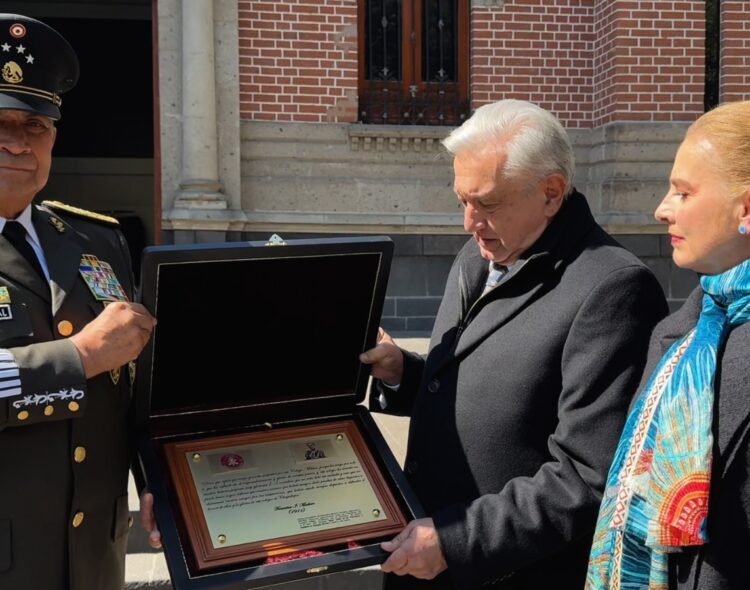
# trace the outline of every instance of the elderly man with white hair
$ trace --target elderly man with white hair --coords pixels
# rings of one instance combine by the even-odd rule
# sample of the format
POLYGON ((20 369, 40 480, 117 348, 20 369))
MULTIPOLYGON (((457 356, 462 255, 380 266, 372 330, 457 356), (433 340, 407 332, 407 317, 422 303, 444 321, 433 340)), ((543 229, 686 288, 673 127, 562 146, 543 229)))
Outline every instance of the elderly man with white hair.
POLYGON ((654 274, 596 224, 584 196, 573 188, 574 154, 566 133, 554 115, 528 102, 506 100, 483 106, 443 142, 454 158, 454 192, 464 211, 464 229, 472 236, 458 254, 449 274, 426 359, 398 348, 382 330, 377 345, 360 358, 371 365, 375 383, 370 397, 372 410, 411 416, 405 472, 429 517, 411 522, 396 538, 382 545, 391 554, 383 566, 389 588, 427 588, 582 589, 594 524, 607 471, 630 399, 640 376, 651 330, 667 311, 666 301, 654 274))

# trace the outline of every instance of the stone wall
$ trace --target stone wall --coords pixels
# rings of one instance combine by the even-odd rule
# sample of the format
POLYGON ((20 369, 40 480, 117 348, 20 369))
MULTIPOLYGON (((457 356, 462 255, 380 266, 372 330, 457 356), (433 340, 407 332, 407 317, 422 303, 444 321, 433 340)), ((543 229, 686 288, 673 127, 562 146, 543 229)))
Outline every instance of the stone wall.
MULTIPOLYGON (((462 214, 452 190, 452 160, 439 143, 449 131, 442 127, 271 123, 245 121, 241 129, 241 207, 248 220, 239 229, 246 231, 350 232, 408 234, 462 234, 462 214)), ((576 129, 569 131, 575 151, 576 163, 575 185, 586 195, 598 220, 614 233, 660 233, 660 228, 653 218, 653 210, 665 192, 673 157, 687 127, 686 123, 612 123, 592 130, 576 129)))

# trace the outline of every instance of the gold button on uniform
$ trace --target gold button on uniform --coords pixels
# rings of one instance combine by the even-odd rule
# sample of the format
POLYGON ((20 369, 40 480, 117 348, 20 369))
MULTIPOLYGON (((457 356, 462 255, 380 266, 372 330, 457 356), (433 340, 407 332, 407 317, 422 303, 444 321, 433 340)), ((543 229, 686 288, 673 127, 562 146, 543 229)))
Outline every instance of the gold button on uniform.
POLYGON ((79 446, 74 449, 74 461, 77 463, 82 463, 86 458, 86 448, 82 446, 79 446))
POLYGON ((72 521, 72 525, 74 528, 78 528, 83 522, 84 518, 84 513, 79 511, 74 516, 72 521))
POLYGON ((66 337, 72 334, 73 330, 73 324, 67 320, 63 320, 58 323, 57 327, 59 334, 66 337))
POLYGON ((49 416, 53 415, 54 411, 54 407, 50 405, 49 405, 44 408, 44 414, 45 416, 49 416))
POLYGON ((71 412, 75 412, 78 411, 80 407, 78 403, 74 401, 72 401, 68 403, 68 408, 71 412))
POLYGON ((27 420, 29 416, 29 412, 25 410, 23 410, 19 412, 18 411, 17 418, 20 422, 21 421, 27 420))

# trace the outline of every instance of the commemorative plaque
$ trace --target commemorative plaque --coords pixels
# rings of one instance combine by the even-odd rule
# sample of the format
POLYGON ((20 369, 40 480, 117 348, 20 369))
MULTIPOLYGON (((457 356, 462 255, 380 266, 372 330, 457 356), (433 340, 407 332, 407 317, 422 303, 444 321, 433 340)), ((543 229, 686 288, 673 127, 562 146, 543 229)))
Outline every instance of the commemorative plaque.
POLYGON ((423 514, 398 465, 363 402, 370 368, 358 362, 358 354, 375 345, 393 246, 383 237, 262 242, 147 247, 142 260, 142 302, 158 320, 154 335, 138 361, 136 399, 138 458, 146 484, 155 497, 155 512, 173 585, 178 590, 218 589, 243 590, 380 563, 388 556, 378 547, 423 514))
POLYGON ((186 515, 191 544, 201 571, 217 564, 222 565, 371 538, 397 534, 407 523, 374 464, 354 423, 348 421, 302 427, 290 427, 281 431, 261 432, 166 444, 167 461, 176 486, 181 509, 186 515))

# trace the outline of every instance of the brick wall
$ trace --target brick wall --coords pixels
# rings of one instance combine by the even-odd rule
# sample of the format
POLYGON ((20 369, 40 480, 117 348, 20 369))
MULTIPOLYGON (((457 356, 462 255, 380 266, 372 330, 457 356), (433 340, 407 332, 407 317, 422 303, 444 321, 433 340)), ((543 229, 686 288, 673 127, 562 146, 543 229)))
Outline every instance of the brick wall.
POLYGON ((590 82, 592 74, 591 50, 593 37, 592 26, 592 0, 508 0, 500 7, 474 7, 471 14, 470 55, 470 83, 473 108, 504 98, 529 100, 555 112, 568 127, 589 127, 591 105, 590 82))
POLYGON ((357 43, 356 0, 295 0, 273 1, 239 0, 240 88, 240 115, 241 119, 307 122, 353 122, 357 115, 357 43))
POLYGON ((750 21, 748 0, 723 0, 721 4, 721 47, 720 102, 729 102, 750 99, 750 21))
POLYGON ((507 0, 501 7, 475 8, 472 12, 471 52, 471 94, 474 107, 503 98, 517 98, 533 101, 554 112, 567 128, 596 127, 615 121, 691 121, 703 112, 705 15, 703 2, 663 0, 507 0))
POLYGON ((616 26, 616 0, 604 0, 596 3, 593 13, 593 29, 596 33, 596 41, 592 45, 592 112, 590 116, 593 120, 602 121, 611 116, 615 109, 615 91, 612 85, 612 79, 617 71, 619 48, 617 44, 618 40, 618 30, 616 26))
MULTIPOLYGON (((702 112, 704 67, 704 3, 696 0, 506 0, 502 2, 472 1, 470 25, 470 92, 473 108, 503 98, 529 99, 556 113, 568 128, 591 128, 615 121, 691 121, 702 112)), ((357 120, 357 0, 239 0, 240 44, 240 102, 242 119, 305 122, 352 122, 357 120)), ((746 0, 723 1, 722 33, 724 37, 722 89, 724 101, 746 97, 750 83, 750 47, 746 0)))
POLYGON ((596 127, 614 121, 692 121, 703 112, 705 61, 705 8, 703 2, 662 0, 647 1, 635 0, 607 0, 595 3, 594 24, 596 35, 594 54, 594 107, 592 126, 596 127))

